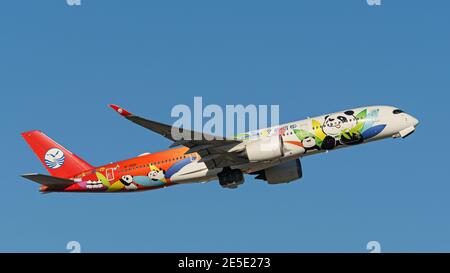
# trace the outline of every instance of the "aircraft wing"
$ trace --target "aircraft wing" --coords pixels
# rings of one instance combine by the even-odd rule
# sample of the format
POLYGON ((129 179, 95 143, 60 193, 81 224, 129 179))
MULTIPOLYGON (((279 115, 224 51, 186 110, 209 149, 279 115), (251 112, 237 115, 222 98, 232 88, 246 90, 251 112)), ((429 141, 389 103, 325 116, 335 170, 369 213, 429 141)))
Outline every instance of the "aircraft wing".
POLYGON ((174 127, 173 126, 150 120, 135 115, 121 107, 116 105, 110 104, 109 106, 122 116, 131 121, 139 125, 157 133, 165 137, 174 142, 169 147, 184 146, 191 148, 185 153, 192 153, 197 152, 202 158, 200 161, 205 163, 208 168, 223 167, 240 164, 247 163, 248 159, 240 157, 230 150, 242 143, 242 141, 234 139, 228 139, 214 136, 186 129, 174 127), (178 136, 182 139, 175 139, 172 134, 172 130, 179 132, 178 136))

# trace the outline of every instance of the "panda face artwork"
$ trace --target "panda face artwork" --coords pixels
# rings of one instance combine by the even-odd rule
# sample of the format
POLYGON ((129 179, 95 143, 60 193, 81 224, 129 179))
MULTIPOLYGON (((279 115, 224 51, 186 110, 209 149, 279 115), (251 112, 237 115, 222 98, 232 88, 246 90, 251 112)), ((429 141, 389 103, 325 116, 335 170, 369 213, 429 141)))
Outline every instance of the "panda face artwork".
POLYGON ((151 180, 156 181, 162 181, 165 177, 165 171, 161 169, 162 170, 153 170, 149 172, 148 176, 151 180))
POLYGON ((315 138, 309 136, 307 137, 302 140, 302 144, 305 149, 306 150, 311 149, 316 147, 316 142, 315 138))
POLYGON ((331 115, 327 115, 325 118, 323 125, 323 132, 327 135, 332 136, 336 136, 340 135, 343 130, 353 128, 357 123, 356 117, 354 117, 354 112, 352 111, 345 111, 347 112, 331 115))
POLYGON ((136 190, 137 188, 137 187, 133 182, 133 177, 130 175, 123 175, 120 180, 123 185, 124 183, 125 188, 128 190, 136 190))
POLYGON ((131 175, 126 175, 122 176, 120 180, 125 186, 129 186, 133 181, 133 179, 131 175))

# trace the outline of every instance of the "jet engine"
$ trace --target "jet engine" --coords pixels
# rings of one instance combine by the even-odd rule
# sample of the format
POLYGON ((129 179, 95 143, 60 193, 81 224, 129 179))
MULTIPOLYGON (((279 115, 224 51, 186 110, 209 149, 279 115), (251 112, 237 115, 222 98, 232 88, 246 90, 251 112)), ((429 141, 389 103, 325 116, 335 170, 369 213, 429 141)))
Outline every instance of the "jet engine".
POLYGON ((282 138, 279 134, 275 136, 265 137, 250 142, 246 145, 244 153, 248 158, 250 162, 255 161, 264 161, 279 158, 284 156, 284 147, 282 138))
POLYGON ((257 174, 256 179, 264 180, 268 182, 269 184, 273 184, 288 183, 294 180, 300 179, 302 176, 302 170, 301 163, 299 159, 294 159, 296 160, 291 160, 269 168, 254 173, 252 174, 257 174))
POLYGON ((232 169, 229 167, 225 167, 218 175, 220 185, 225 188, 234 189, 238 187, 240 185, 244 183, 244 177, 242 171, 238 169, 232 169))

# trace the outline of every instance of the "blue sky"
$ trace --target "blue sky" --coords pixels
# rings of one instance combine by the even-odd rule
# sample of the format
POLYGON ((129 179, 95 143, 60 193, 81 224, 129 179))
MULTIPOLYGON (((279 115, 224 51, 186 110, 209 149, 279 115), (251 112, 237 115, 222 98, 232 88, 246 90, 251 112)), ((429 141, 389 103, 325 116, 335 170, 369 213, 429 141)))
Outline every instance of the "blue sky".
POLYGON ((446 120, 449 116, 450 22, 448 1, 383 1, 380 7, 369 7, 364 0, 342 1, 196 1, 143 1, 83 0, 80 7, 71 7, 60 1, 6 1, 0 10, 0 87, 2 123, 0 169, 3 176, 0 194, 0 251, 64 252, 67 241, 78 240, 84 252, 254 251, 259 252, 366 252, 367 241, 378 240, 384 252, 413 251, 450 251, 450 186, 448 176, 448 148, 446 138, 450 133, 446 120), (378 104, 397 105, 422 121, 416 133, 404 140, 388 140, 306 158, 302 161, 304 178, 295 183, 271 186, 248 177, 245 184, 237 190, 224 190, 215 182, 198 185, 182 185, 162 190, 130 194, 39 194, 37 185, 18 177, 21 173, 46 171, 21 138, 20 132, 35 129, 41 130, 92 164, 98 165, 168 148, 170 141, 125 121, 106 107, 107 103, 116 103, 151 119, 171 123, 170 111, 175 104, 193 105, 193 96, 203 96, 204 104, 280 104, 280 122, 285 122, 353 107, 378 104))

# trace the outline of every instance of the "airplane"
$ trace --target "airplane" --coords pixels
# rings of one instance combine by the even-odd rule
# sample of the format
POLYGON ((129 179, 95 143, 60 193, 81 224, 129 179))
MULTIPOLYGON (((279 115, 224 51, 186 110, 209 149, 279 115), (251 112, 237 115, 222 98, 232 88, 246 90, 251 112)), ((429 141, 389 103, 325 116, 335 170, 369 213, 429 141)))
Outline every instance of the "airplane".
POLYGON ((419 123, 418 119, 396 107, 388 106, 370 106, 351 109, 241 134, 231 138, 220 138, 203 133, 175 127, 137 116, 119 106, 111 104, 109 106, 125 119, 157 133, 173 141, 169 150, 153 153, 145 153, 133 158, 108 164, 98 167, 94 167, 53 140, 40 131, 35 130, 22 133, 23 137, 51 175, 34 173, 21 175, 25 178, 40 184, 40 193, 57 192, 93 192, 97 193, 124 192, 133 192, 163 188, 174 185, 190 183, 200 183, 217 180, 222 187, 233 189, 244 183, 244 174, 254 175, 256 179, 265 181, 269 184, 288 183, 302 178, 303 174, 300 159, 307 156, 388 138, 406 138, 414 132, 419 123), (184 134, 182 139, 175 138, 172 133, 173 128, 184 134))

